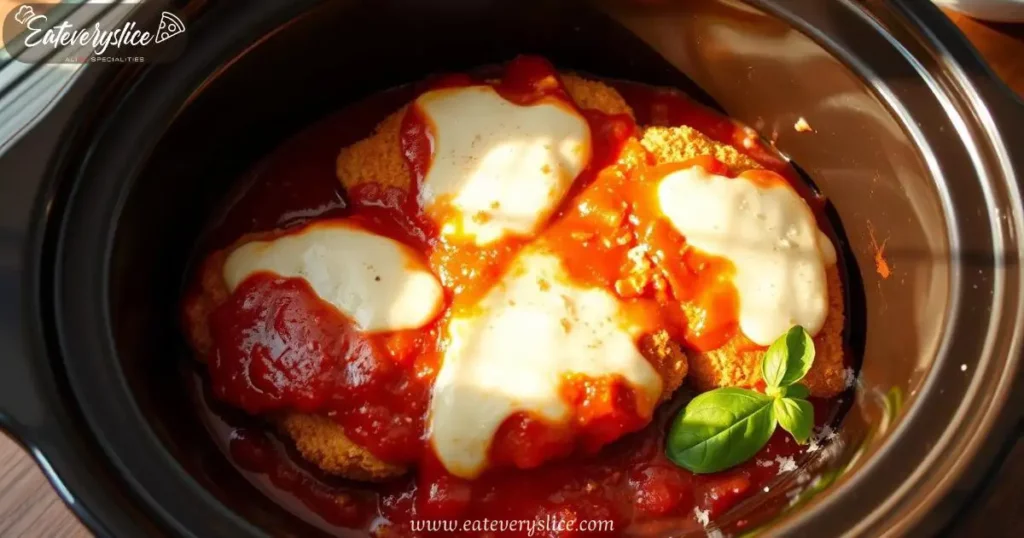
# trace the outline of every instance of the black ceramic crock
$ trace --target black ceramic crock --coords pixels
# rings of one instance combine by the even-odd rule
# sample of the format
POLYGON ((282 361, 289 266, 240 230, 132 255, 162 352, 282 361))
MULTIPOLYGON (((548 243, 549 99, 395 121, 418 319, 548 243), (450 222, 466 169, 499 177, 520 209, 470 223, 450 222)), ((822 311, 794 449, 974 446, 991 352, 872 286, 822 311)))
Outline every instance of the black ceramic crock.
MULTIPOLYGON (((928 1, 777 0, 674 2, 667 0, 588 2, 263 0, 250 2, 190 2, 184 7, 189 47, 176 61, 150 66, 92 65, 48 117, 0 160, 0 424, 30 451, 60 494, 86 524, 100 535, 309 536, 319 532, 270 502, 237 475, 206 435, 188 401, 179 367, 189 358, 178 329, 176 307, 190 253, 205 220, 239 173, 296 131, 364 95, 438 71, 452 71, 506 60, 519 53, 541 53, 561 68, 679 88, 755 128, 798 164, 830 200, 830 212, 842 223, 852 292, 861 304, 847 335, 864 364, 840 440, 819 471, 818 494, 764 523, 771 534, 820 536, 937 533, 949 522, 1015 435, 1021 416, 1022 218, 1020 171, 1024 169, 1024 108, 993 76, 954 27, 928 1), (815 133, 793 130, 799 116, 807 119, 815 133)), ((762 504, 788 504, 770 496, 736 508, 723 522, 723 531, 762 504)))

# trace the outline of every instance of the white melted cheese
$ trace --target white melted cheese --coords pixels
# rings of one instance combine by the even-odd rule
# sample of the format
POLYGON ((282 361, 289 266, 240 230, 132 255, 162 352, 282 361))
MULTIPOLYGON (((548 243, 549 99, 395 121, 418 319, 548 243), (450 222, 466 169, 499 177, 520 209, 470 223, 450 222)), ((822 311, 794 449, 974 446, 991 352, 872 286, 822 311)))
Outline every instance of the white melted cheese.
POLYGON ((469 313, 454 316, 449 325, 450 342, 433 388, 429 417, 429 428, 436 455, 451 474, 471 479, 486 467, 489 447, 498 427, 515 412, 524 412, 553 424, 566 424, 572 417, 572 411, 560 395, 560 387, 567 373, 577 373, 595 377, 621 375, 638 393, 637 410, 649 413, 661 392, 661 378, 635 346, 641 328, 626 326, 617 299, 602 289, 578 287, 568 280, 560 260, 552 254, 529 250, 521 253, 507 273, 469 313))
POLYGON ((442 233, 468 235, 477 245, 486 245, 508 235, 530 237, 552 214, 576 177, 586 167, 591 155, 590 129, 584 117, 556 99, 544 99, 528 106, 521 106, 504 99, 489 85, 429 91, 414 101, 432 128, 433 142, 431 162, 420 187, 418 202, 436 220, 448 219, 440 222, 442 233), (452 206, 455 212, 437 211, 438 202, 452 206))
POLYGON ((418 328, 431 321, 443 308, 443 291, 437 279, 421 261, 412 249, 392 239, 377 235, 358 227, 335 221, 311 225, 298 232, 267 241, 253 241, 236 248, 227 258, 223 268, 223 277, 231 292, 253 273, 264 271, 287 277, 296 277, 305 279, 319 297, 337 308, 365 332, 379 332, 418 328))
POLYGON ((709 174, 700 166, 667 174, 658 186, 658 197, 662 212, 692 247, 708 254, 727 258, 735 267, 734 283, 739 297, 739 327, 743 334, 758 345, 769 345, 793 325, 800 324, 813 335, 821 329, 828 311, 828 301, 825 266, 835 264, 835 250, 828 238, 818 229, 813 215, 806 202, 786 184, 764 186, 740 177, 730 178, 709 174))

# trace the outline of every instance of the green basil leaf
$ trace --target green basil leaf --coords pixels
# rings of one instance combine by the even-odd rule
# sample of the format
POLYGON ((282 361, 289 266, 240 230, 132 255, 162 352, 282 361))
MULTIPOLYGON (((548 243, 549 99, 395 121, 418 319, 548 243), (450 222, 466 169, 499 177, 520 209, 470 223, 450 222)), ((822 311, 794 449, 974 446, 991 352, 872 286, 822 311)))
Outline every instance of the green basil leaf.
POLYGON ((811 335, 801 326, 797 325, 790 329, 786 335, 787 361, 786 373, 781 382, 781 386, 789 386, 803 379, 812 366, 815 356, 815 347, 811 335))
POLYGON ((768 387, 782 387, 794 384, 803 378, 811 368, 815 355, 814 343, 809 333, 801 326, 795 325, 785 334, 771 344, 761 364, 762 376, 768 387))
POLYGON ((787 360, 786 334, 777 339, 770 345, 763 358, 761 364, 761 371, 762 377, 768 389, 782 387, 781 383, 786 373, 787 360))
POLYGON ((796 383, 786 387, 783 396, 791 398, 799 398, 804 399, 808 398, 810 394, 808 388, 804 385, 800 383, 796 383))
POLYGON ((720 388, 699 395, 692 400, 674 421, 668 435, 666 453, 672 462, 695 473, 710 473, 720 471, 744 462, 754 456, 768 441, 776 427, 776 419, 772 399, 758 392, 739 388, 720 388))
POLYGON ((806 400, 786 397, 775 400, 773 405, 776 417, 780 425, 791 434, 798 444, 807 444, 814 422, 813 416, 814 412, 812 405, 806 400))

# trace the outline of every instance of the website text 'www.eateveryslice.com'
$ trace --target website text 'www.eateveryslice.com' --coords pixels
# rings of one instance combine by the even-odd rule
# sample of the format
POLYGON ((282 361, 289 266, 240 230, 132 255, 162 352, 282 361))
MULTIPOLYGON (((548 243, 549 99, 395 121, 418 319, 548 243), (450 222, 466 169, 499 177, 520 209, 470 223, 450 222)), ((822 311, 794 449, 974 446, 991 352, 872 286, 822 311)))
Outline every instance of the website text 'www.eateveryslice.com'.
POLYGON ((532 536, 547 532, 607 532, 615 530, 613 520, 567 519, 550 516, 546 518, 531 519, 498 519, 440 520, 424 519, 411 521, 411 528, 412 532, 427 533, 481 532, 498 534, 505 533, 517 533, 532 536))

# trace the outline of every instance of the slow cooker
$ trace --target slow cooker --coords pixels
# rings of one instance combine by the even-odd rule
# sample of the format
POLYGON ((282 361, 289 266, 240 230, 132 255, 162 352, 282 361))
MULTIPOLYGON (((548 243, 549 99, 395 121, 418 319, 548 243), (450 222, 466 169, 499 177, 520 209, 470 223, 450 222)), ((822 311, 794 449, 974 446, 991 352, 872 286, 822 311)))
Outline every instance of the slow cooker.
POLYGON ((849 337, 862 368, 837 445, 820 461, 813 486, 794 503, 781 490, 735 508, 718 530, 733 535, 736 521, 752 519, 768 534, 813 536, 931 534, 941 531, 1018 434, 1024 395, 1020 365, 1024 311, 1020 257, 1024 226, 1020 172, 1024 167, 1024 108, 983 64, 959 32, 928 1, 764 0, 546 2, 277 0, 244 3, 193 1, 177 5, 189 38, 182 56, 153 64, 96 63, 86 66, 50 112, 7 149, 0 162, 0 424, 29 450, 66 503, 98 535, 309 536, 320 532, 267 499, 237 474, 210 440, 189 404, 181 365, 190 358, 179 329, 177 308, 189 254, 209 213, 245 169, 300 128, 363 96, 440 71, 458 71, 528 53, 544 55, 557 65, 595 75, 674 87, 753 127, 793 162, 830 200, 829 209, 843 225, 841 248, 853 263, 851 291, 858 295, 849 337), (801 117, 815 127, 812 135, 792 128, 801 117))

